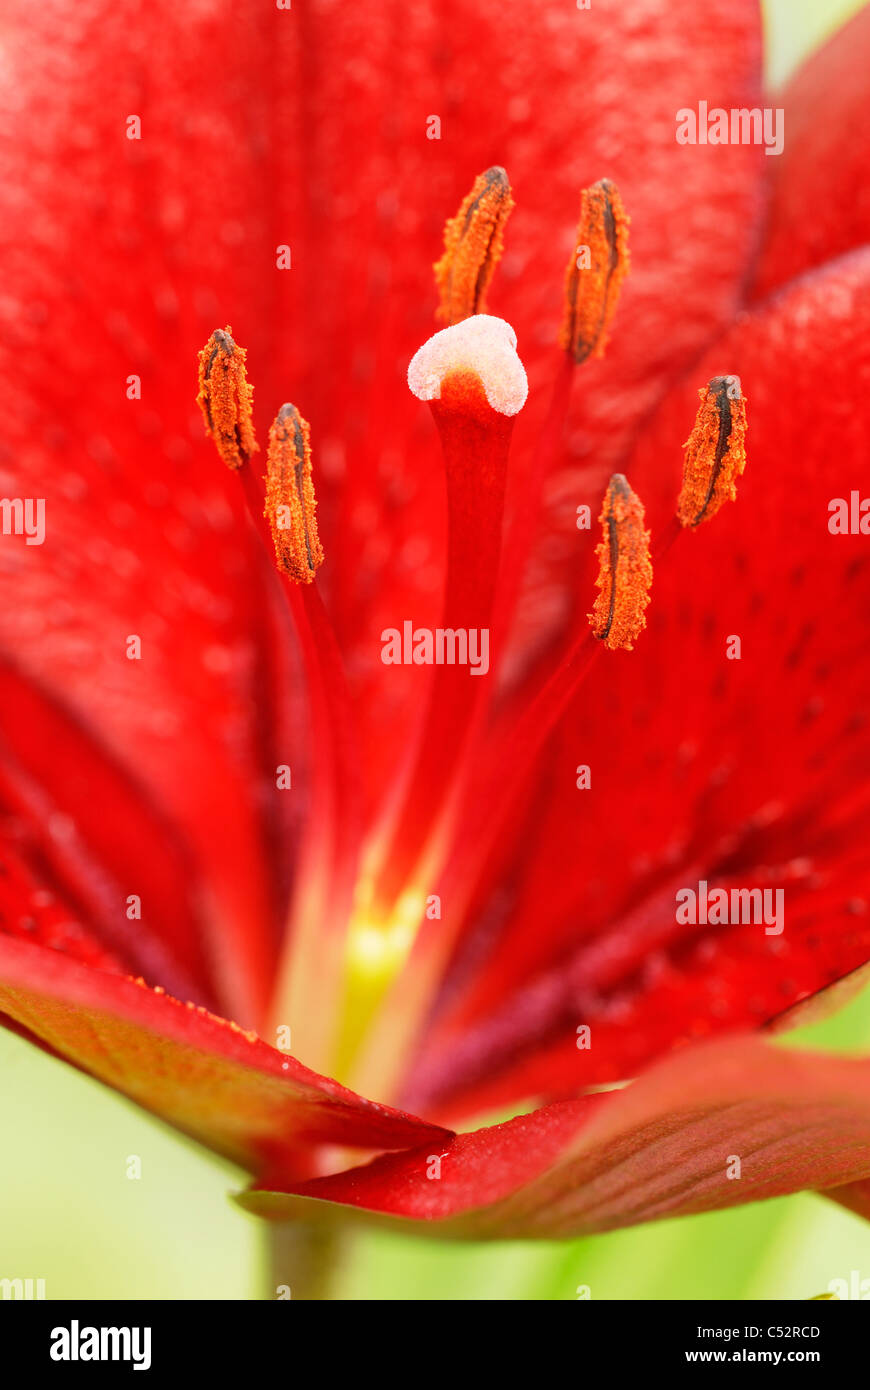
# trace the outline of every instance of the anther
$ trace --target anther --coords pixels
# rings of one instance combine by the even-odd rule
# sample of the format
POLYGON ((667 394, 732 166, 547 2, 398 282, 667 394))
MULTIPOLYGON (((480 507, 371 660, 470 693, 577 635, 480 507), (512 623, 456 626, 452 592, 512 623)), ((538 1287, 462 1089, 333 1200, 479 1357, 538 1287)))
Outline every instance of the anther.
POLYGON ((600 566, 596 585, 600 591, 589 617, 593 633, 609 648, 631 650, 633 642, 646 625, 644 611, 648 604, 653 575, 649 544, 650 534, 644 529, 644 507, 622 474, 613 474, 607 489, 599 521, 603 529, 602 540, 595 550, 600 566))
POLYGON ((714 516, 725 502, 736 498, 736 479, 743 473, 745 466, 746 405, 738 376, 715 376, 699 393, 701 403, 691 435, 685 446, 683 482, 676 514, 684 527, 695 527, 714 516))
POLYGON ((456 216, 447 221, 444 233, 445 252, 434 266, 435 278, 440 300, 435 318, 451 326, 468 317, 485 312, 486 294, 496 266, 502 255, 504 226, 514 205, 507 175, 503 168, 495 166, 478 176, 471 191, 463 201, 456 216))
POLYGON ((316 503, 313 489, 309 426, 292 404, 284 404, 270 428, 267 461, 265 515, 271 529, 279 569, 301 583, 310 583, 324 558, 316 526, 316 503))
POLYGON ((567 268, 565 280, 565 308, 559 344, 580 363, 593 356, 602 356, 607 339, 609 326, 617 305, 621 284, 629 269, 628 230, 629 221, 617 188, 606 178, 583 190, 575 248, 567 268))
POLYGON ((248 383, 245 368, 246 351, 235 343, 229 326, 224 330, 216 330, 199 354, 199 393, 197 399, 203 415, 207 435, 213 439, 220 456, 231 469, 241 468, 258 448, 253 427, 252 412, 253 387, 248 383))

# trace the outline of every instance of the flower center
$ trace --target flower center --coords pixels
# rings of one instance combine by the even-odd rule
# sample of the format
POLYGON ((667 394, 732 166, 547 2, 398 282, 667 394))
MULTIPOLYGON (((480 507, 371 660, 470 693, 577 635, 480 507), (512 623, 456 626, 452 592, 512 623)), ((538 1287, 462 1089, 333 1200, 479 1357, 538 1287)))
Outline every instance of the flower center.
MULTIPOLYGON (((532 777, 543 745, 602 649, 630 649, 644 627, 653 570, 642 504, 622 474, 612 477, 602 504, 598 588, 586 635, 579 635, 518 713, 493 721, 490 708, 494 679, 474 681, 456 660, 434 665, 416 738, 403 763, 394 793, 373 826, 363 827, 353 776, 352 714, 338 647, 314 580, 324 556, 317 531, 310 430, 295 405, 283 405, 270 428, 265 488, 250 466, 256 444, 244 353, 227 329, 215 332, 200 354, 199 396, 205 427, 225 462, 239 474, 253 523, 276 556, 308 683, 314 774, 283 951, 275 984, 274 1022, 291 1026, 295 1053, 305 1062, 387 1100, 446 968, 488 863, 532 777)), ((615 187, 606 179, 583 192, 576 245, 566 272, 561 358, 508 573, 499 573, 506 482, 513 421, 525 403, 528 385, 511 325, 485 313, 485 297, 502 251, 505 224, 513 204, 505 170, 494 168, 481 175, 445 231, 445 252, 435 268, 442 328, 414 356, 407 371, 410 391, 429 403, 442 446, 448 522, 442 633, 450 636, 495 631, 498 668, 540 508, 541 487, 558 455, 576 366, 603 351, 628 263, 627 218, 615 187)), ((677 516, 657 559, 685 526, 696 527, 735 494, 734 481, 744 468, 745 406, 736 377, 722 377, 709 383, 688 445, 677 516)))

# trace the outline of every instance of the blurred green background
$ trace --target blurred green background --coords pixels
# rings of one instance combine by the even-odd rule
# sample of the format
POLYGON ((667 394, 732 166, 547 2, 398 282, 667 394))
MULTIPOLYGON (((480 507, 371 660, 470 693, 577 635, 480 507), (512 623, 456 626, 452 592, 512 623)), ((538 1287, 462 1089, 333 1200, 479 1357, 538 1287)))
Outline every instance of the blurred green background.
MULTIPOLYGON (((264 1239, 260 1225, 233 1206, 228 1195, 246 1185, 244 1175, 184 1141, 122 1099, 5 1032, 0 1036, 0 1277, 45 1278, 47 1298, 249 1299, 264 1296, 264 1239), (128 1158, 141 1159, 141 1179, 127 1178, 128 1158)), ((806 1194, 773 1202, 565 1243, 449 1245, 377 1233, 353 1234, 346 1247, 334 1296, 355 1299, 575 1299, 578 1286, 589 1285, 592 1299, 773 1298, 809 1299, 855 1269, 870 1278, 870 1226, 818 1196, 806 1194)), ((767 75, 776 84, 841 21, 860 8, 864 0, 766 0, 767 75)), ((833 1019, 790 1036, 789 1044, 855 1051, 870 1049, 870 991, 833 1019)))

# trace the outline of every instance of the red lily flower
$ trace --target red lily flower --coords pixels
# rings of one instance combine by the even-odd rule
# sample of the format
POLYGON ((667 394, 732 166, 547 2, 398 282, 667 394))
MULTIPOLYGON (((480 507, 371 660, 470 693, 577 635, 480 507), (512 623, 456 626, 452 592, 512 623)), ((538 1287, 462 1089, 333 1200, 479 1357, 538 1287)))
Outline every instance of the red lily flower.
MULTIPOLYGON (((254 1173, 244 1204, 272 1219, 363 1216, 458 1235, 564 1235, 818 1187, 870 1216, 870 1061, 785 1053, 763 1036, 855 986, 870 955, 867 773, 866 538, 828 532, 829 502, 859 488, 866 434, 856 404, 869 367, 870 215, 861 169, 870 14, 866 10, 798 76, 785 96, 785 149, 676 142, 675 112, 702 99, 727 110, 762 105, 755 0, 596 1, 594 12, 508 1, 363 9, 302 0, 290 12, 207 2, 184 16, 162 2, 131 18, 102 0, 68 13, 17 3, 8 36, 15 141, 3 151, 4 487, 10 499, 45 499, 45 545, 4 534, 2 644, 0 1011, 5 1023, 254 1173), (513 326, 530 393, 521 413, 493 408, 477 346, 447 357, 432 410, 406 390, 407 363, 436 329, 478 315, 484 298, 513 326), (382 663, 382 632, 441 625, 493 631, 491 672, 382 663), (700 886, 783 891, 784 927, 678 920, 676 894, 700 886), (568 315, 559 347, 560 292, 581 190, 588 243, 613 257, 598 281, 567 278, 568 315), (267 504, 286 584, 257 531, 262 428, 272 417, 267 504), (736 375, 750 400, 749 465, 738 480, 736 414, 721 403, 736 375), (699 386, 704 400, 689 454, 712 471, 682 494, 684 532, 672 520, 699 386), (436 324, 429 266, 439 253, 443 223, 484 168, 437 269, 444 317, 436 324), (229 471, 218 464, 191 399, 191 365, 206 340, 200 399, 229 471), (608 176, 631 214, 632 268, 614 315, 626 231, 608 176), (577 527, 578 507, 599 512, 606 540, 577 527), (496 1109, 517 1118, 455 1135, 496 1109), (648 597, 644 527, 653 533, 653 590, 648 597)), ((486 346, 518 389, 513 350, 488 336, 486 346)))

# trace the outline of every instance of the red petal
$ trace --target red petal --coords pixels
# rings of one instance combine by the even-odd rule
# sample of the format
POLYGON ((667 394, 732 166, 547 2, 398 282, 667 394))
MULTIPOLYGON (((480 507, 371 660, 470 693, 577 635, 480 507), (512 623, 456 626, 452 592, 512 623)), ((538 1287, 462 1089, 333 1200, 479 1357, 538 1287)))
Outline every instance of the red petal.
POLYGON ((214 1004, 220 988, 208 965, 218 964, 217 976, 230 965, 218 942, 206 940, 206 929, 196 910, 197 883, 187 848, 154 807, 146 789, 133 780, 92 737, 40 689, 0 661, 0 700, 4 713, 4 740, 0 747, 0 806, 7 817, 6 834, 74 914, 92 924, 94 935, 126 968, 126 973, 142 974, 197 1002, 214 1004), (129 895, 139 897, 139 915, 131 922, 126 912, 129 895))
POLYGON ((50 1050, 131 1098, 186 1133, 243 1166, 256 1170, 267 1164, 290 1162, 297 1145, 331 1144, 383 1148, 442 1142, 447 1132, 395 1110, 364 1099, 314 1072, 232 1023, 135 981, 81 966, 62 954, 0 935, 0 1010, 50 1050))
MULTIPOLYGON (((274 767, 293 756, 301 773, 302 739, 282 746, 270 702, 272 629, 266 588, 232 507, 236 486, 205 439, 195 405, 197 351, 215 326, 244 305, 240 329, 269 318, 275 271, 271 206, 265 207, 259 144, 268 120, 253 113, 270 44, 226 4, 182 18, 168 2, 149 7, 128 25, 105 0, 88 0, 59 27, 49 12, 20 3, 6 19, 5 48, 16 110, 5 115, 16 131, 0 155, 1 237, 6 276, 0 311, 0 381, 5 392, 0 463, 8 494, 46 499, 46 536, 41 547, 8 536, 0 554, 6 590, 17 595, 0 613, 0 640, 22 666, 64 699, 182 826, 206 871, 209 912, 219 924, 233 967, 224 980, 239 1018, 258 1018, 271 982, 269 962, 284 910, 270 836, 276 833, 274 767), (128 115, 142 119, 142 141, 126 139, 128 115), (141 638, 141 660, 127 660, 128 636, 141 638), (141 378, 141 400, 126 399, 129 376, 141 378)), ((257 368, 267 352, 262 341, 256 346, 257 368)))
POLYGON ((831 40, 808 60, 774 102, 785 110, 783 155, 767 159, 772 186, 766 237, 752 292, 759 298, 801 273, 870 240, 870 184, 866 175, 870 156, 870 88, 866 79, 870 61, 870 8, 864 6, 831 40))
POLYGON ((374 8, 308 6, 304 22, 274 7, 249 7, 243 24, 230 0, 183 14, 168 0, 142 7, 133 25, 107 0, 80 0, 60 33, 51 10, 19 1, 7 21, 5 58, 16 132, 2 159, 6 326, 0 336, 0 379, 16 392, 4 414, 9 467, 49 504, 44 564, 2 549, 22 598, 4 628, 28 664, 98 717, 117 748, 135 747, 153 785, 193 828, 203 799, 214 808, 198 839, 230 915, 249 923, 264 871, 251 829, 256 753, 249 704, 256 681, 253 608, 263 599, 224 501, 228 487, 192 407, 194 354, 214 327, 229 321, 247 348, 262 424, 289 394, 312 422, 327 560, 324 573, 368 717, 362 751, 372 785, 388 783, 395 743, 420 703, 398 672, 368 700, 381 669, 372 635, 397 620, 398 594, 422 623, 438 592, 441 481, 436 446, 403 382, 408 358, 434 327, 432 269, 443 227, 476 173, 494 162, 507 162, 519 199, 494 306, 514 322, 535 381, 549 375, 581 186, 607 174, 619 181, 635 221, 636 262, 612 359, 587 378, 579 444, 585 459, 634 424, 662 385, 730 315, 753 232, 758 150, 677 146, 674 113, 691 90, 739 107, 755 102, 761 38, 756 0, 675 0, 653 14, 645 0, 599 0, 589 15, 559 0, 479 0, 447 14, 388 0, 374 8), (142 632, 148 656, 129 664, 118 653, 127 632, 142 632), (128 374, 142 376, 142 402, 124 399, 128 374), (291 244, 293 270, 276 271, 276 246, 291 244), (429 111, 442 119, 442 140, 425 138, 429 111), (141 118, 141 141, 125 139, 128 114, 141 118), (171 731, 181 717, 186 733, 183 759, 171 731), (37 599, 43 616, 39 630, 24 624, 37 599), (224 767, 231 737, 235 777, 224 767))
POLYGON ((123 960, 101 942, 97 935, 79 921, 66 898, 47 886, 46 880, 21 855, 9 839, 0 846, 0 943, 6 938, 35 942, 50 950, 60 952, 78 962, 109 972, 126 973, 123 960))
POLYGON ((350 1207, 390 1224, 425 1223, 432 1233, 465 1237, 567 1237, 667 1217, 718 1209, 801 1190, 851 1184, 870 1175, 870 1062, 780 1051, 753 1039, 741 1038, 696 1048, 663 1063, 626 1090, 604 1096, 559 1103, 501 1125, 461 1135, 446 1144, 379 1158, 369 1165, 281 1189, 249 1191, 238 1199, 247 1209, 274 1220, 345 1218, 350 1207), (435 1156, 440 1157, 440 1178, 431 1177, 435 1156))
POLYGON ((447 1089, 502 1071, 506 1083, 484 1097, 499 1102, 632 1075, 646 1057, 701 1032, 757 1026, 870 958, 870 869, 861 847, 868 832, 870 666, 855 655, 870 612, 866 537, 828 534, 829 501, 858 485, 866 452, 863 418, 854 409, 854 390, 870 369, 870 251, 828 266, 740 324, 698 367, 649 428, 629 475, 658 531, 674 507, 682 448, 698 401, 693 387, 718 372, 739 372, 749 404, 748 465, 734 504, 678 543, 657 567, 648 627, 633 652, 598 660, 541 769, 537 793, 480 895, 476 957, 458 958, 449 1014, 427 1039, 427 1084, 409 1090, 415 1104, 447 1089), (785 886, 785 932, 773 937, 757 927, 677 927, 675 891, 704 879, 734 886, 785 886), (580 762, 592 766, 592 791, 577 791, 573 771, 580 762), (584 1022, 593 1025, 592 1050, 578 1052, 573 1034, 584 1022), (742 637, 741 661, 725 659, 730 634, 742 637))
POLYGON ((837 1201, 850 1210, 870 1221, 870 1181, 864 1181, 845 1185, 844 1187, 828 1189, 825 1195, 830 1198, 837 1201))

